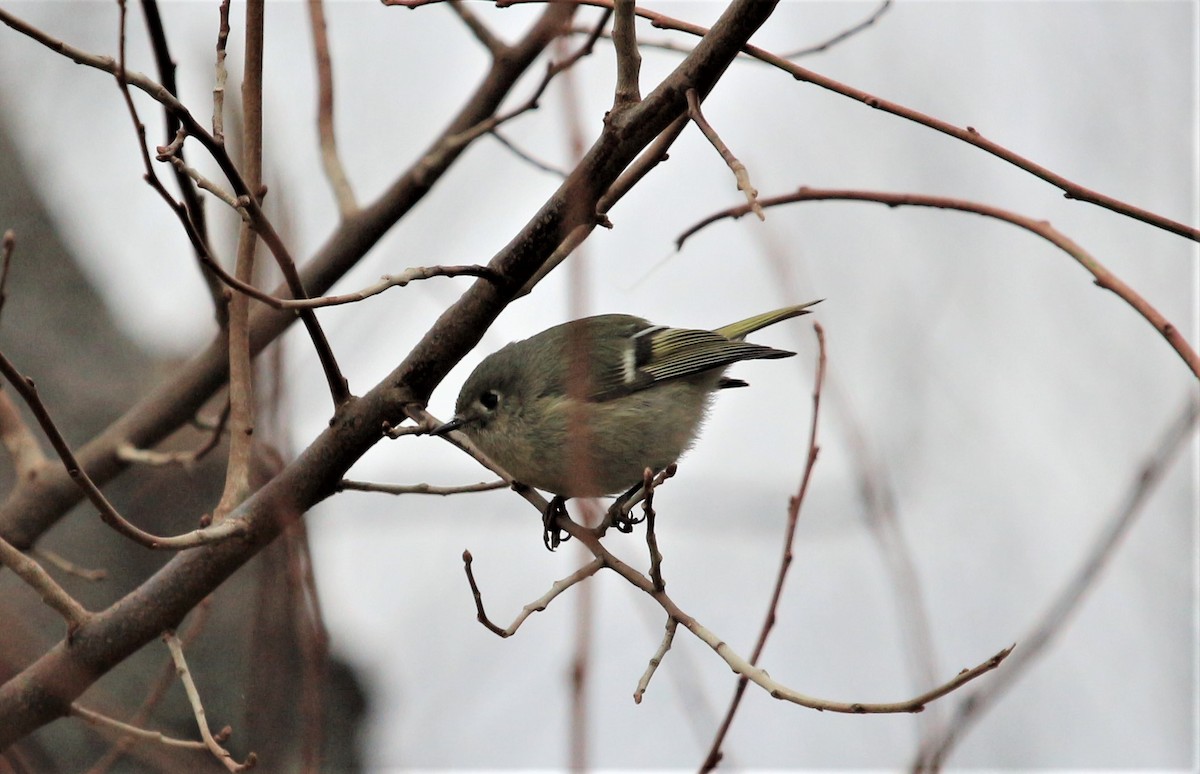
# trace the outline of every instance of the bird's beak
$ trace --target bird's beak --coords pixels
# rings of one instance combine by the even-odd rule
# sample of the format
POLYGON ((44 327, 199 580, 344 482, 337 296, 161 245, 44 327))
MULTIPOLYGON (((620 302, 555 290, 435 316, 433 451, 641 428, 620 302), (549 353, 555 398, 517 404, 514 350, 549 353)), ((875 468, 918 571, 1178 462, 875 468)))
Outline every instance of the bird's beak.
POLYGON ((450 420, 436 427, 429 433, 433 435, 443 436, 450 432, 458 429, 468 421, 465 417, 457 416, 450 420))

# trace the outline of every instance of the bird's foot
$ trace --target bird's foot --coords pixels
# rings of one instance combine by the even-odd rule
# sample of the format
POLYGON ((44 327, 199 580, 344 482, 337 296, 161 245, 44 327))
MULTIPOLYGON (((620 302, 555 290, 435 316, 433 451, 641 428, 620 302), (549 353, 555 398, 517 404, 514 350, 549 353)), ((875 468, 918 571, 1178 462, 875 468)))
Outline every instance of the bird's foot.
POLYGON ((559 527, 558 520, 560 516, 568 517, 565 505, 566 498, 559 495, 555 495, 543 513, 543 538, 544 544, 548 550, 553 551, 562 543, 570 539, 570 535, 559 527))

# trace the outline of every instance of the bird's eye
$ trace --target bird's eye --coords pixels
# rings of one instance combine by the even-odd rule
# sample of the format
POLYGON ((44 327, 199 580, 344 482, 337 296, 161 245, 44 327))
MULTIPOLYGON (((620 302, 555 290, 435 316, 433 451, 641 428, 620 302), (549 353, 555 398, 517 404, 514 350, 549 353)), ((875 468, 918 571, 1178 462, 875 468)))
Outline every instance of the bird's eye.
POLYGON ((499 394, 491 389, 482 393, 479 399, 480 403, 488 410, 494 410, 498 405, 500 398, 499 394))

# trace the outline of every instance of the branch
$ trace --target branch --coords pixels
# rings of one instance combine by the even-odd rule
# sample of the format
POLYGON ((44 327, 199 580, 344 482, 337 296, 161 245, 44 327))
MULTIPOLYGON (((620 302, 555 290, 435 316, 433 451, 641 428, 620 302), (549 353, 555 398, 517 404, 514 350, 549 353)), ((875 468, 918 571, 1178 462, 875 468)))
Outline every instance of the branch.
MULTIPOLYGON (((178 622, 191 608, 316 503, 331 494, 348 469, 380 439, 383 422, 394 422, 425 403, 432 390, 477 341, 515 295, 572 230, 594 226, 594 205, 603 191, 684 111, 687 86, 707 95, 746 40, 768 18, 774 4, 757 0, 734 0, 695 51, 638 105, 610 119, 575 171, 488 265, 509 281, 503 290, 484 280, 476 281, 430 329, 391 374, 364 395, 341 406, 325 429, 297 457, 231 514, 231 521, 244 527, 238 539, 214 543, 179 554, 137 588, 79 628, 72 648, 61 642, 0 687, 0 749, 65 713, 77 695, 127 656, 178 622)), ((363 244, 378 239, 378 234, 364 229, 371 208, 364 208, 362 222, 355 216, 339 226, 353 235, 353 243, 339 249, 360 256, 363 244)), ((570 12, 553 5, 547 12, 539 36, 556 34, 569 20, 570 12)), ((171 411, 185 421, 196 409, 171 391, 171 411)), ((145 442, 122 428, 120 438, 141 445, 145 442)), ((191 373, 219 383, 207 367, 191 373)))
MULTIPOLYGON (((817 322, 814 326, 818 347, 818 354, 812 400, 813 406, 805 465, 798 491, 789 501, 783 552, 773 591, 759 635, 750 659, 750 664, 757 664, 765 647, 766 642, 775 624, 777 612, 787 574, 793 561, 793 545, 799 514, 809 487, 820 449, 817 438, 821 393, 825 377, 827 360, 823 328, 817 322)), ((715 736, 706 758, 700 767, 702 772, 713 771, 724 757, 721 748, 748 685, 748 678, 743 675, 738 680, 732 700, 715 736)))
MULTIPOLYGON (((322 292, 340 278, 399 220, 416 205, 465 150, 465 146, 443 153, 444 139, 461 133, 493 113, 523 73, 571 17, 571 7, 552 4, 510 51, 510 55, 494 62, 477 89, 417 163, 410 167, 375 201, 339 225, 305 266, 303 283, 322 292)), ((80 463, 98 483, 110 480, 126 469, 127 463, 119 458, 117 448, 125 442, 140 448, 150 448, 194 417, 195 413, 225 383, 228 363, 223 335, 191 361, 176 368, 171 378, 159 385, 96 438, 79 450, 80 463)), ((0 534, 19 548, 28 547, 84 496, 64 469, 48 468, 36 487, 18 485, 0 508, 0 534)), ((255 355, 296 321, 295 312, 258 308, 251 312, 251 344, 255 355)), ((26 24, 0 7, 0 21, 77 61, 105 70, 106 58, 92 58, 26 24)), ((152 95, 157 93, 155 84, 127 72, 128 78, 152 95)), ((288 293, 286 283, 272 294, 279 297, 288 293)))
MULTIPOLYGON (((962 128, 907 107, 878 97, 802 67, 762 48, 747 44, 742 47, 743 53, 790 74, 796 79, 853 99, 873 108, 922 125, 970 144, 1007 162, 1062 190, 1067 198, 1087 202, 1195 241, 1200 241, 1200 229, 1173 220, 1082 186, 984 137, 973 127, 962 128)), ((654 28, 679 31, 703 38, 711 32, 708 28, 638 7, 635 14, 649 20, 654 28)), ((578 4, 609 8, 613 7, 614 0, 570 0, 578 4)), ((385 4, 422 5, 435 0, 384 0, 385 4)), ((545 0, 505 0, 505 5, 541 2, 545 0)))
POLYGON ((168 736, 161 732, 148 730, 116 719, 85 707, 77 703, 72 703, 70 710, 70 714, 93 726, 105 728, 123 736, 131 737, 140 741, 149 741, 167 746, 193 750, 207 750, 206 742, 181 739, 168 736))
POLYGON ((1 351, 0 353, 0 372, 15 388, 26 402, 59 456, 68 474, 98 510, 102 520, 120 534, 146 547, 160 549, 188 548, 224 539, 241 531, 240 525, 230 524, 203 530, 198 530, 176 537, 160 537, 144 531, 124 519, 88 475, 79 463, 42 402, 32 379, 23 376, 1 351))
POLYGON ((0 538, 0 563, 7 567, 40 595, 43 602, 58 613, 68 623, 68 638, 80 626, 87 622, 91 614, 58 584, 37 562, 14 547, 7 541, 0 538))
MULTIPOLYGON (((796 202, 823 200, 841 200, 875 202, 891 207, 906 206, 930 207, 968 212, 1004 221, 1028 230, 1057 246, 1073 258, 1095 278, 1095 284, 1116 294, 1152 325, 1185 362, 1194 375, 1200 378, 1200 357, 1183 336, 1179 329, 1131 287, 1121 280, 1079 245, 1051 226, 1047 221, 1034 219, 991 206, 959 199, 916 194, 827 189, 812 189, 803 187, 793 194, 759 200, 762 206, 767 207, 796 202)), ((683 232, 676 240, 677 250, 691 236, 714 222, 724 219, 741 217, 749 210, 743 206, 720 211, 700 221, 683 232)))
POLYGON ((211 732, 199 693, 190 674, 179 638, 172 632, 166 632, 162 638, 169 649, 176 668, 176 672, 183 684, 194 713, 204 744, 217 760, 225 766, 228 771, 239 772, 247 770, 255 766, 258 757, 251 751, 245 763, 238 763, 226 749, 222 748, 211 732))
POLYGON ((761 221, 765 220, 765 214, 757 199, 758 191, 751 183, 747 169, 729 149, 703 115, 698 97, 693 89, 687 92, 688 107, 688 115, 718 152, 734 174, 738 189, 744 193, 750 208, 761 221))
POLYGON ((473 555, 468 551, 464 551, 462 556, 464 564, 464 568, 477 610, 477 620, 487 628, 501 638, 511 637, 531 614, 545 610, 553 599, 571 587, 600 570, 604 565, 600 559, 594 560, 564 579, 554 582, 548 592, 534 601, 524 606, 521 611, 507 628, 501 628, 490 620, 484 610, 481 593, 472 570, 473 555))
POLYGON ((407 494, 420 494, 445 496, 456 494, 482 492, 509 488, 510 484, 502 480, 469 485, 449 486, 437 486, 423 483, 412 485, 390 485, 344 479, 338 484, 338 491, 352 491, 375 492, 398 495, 407 494))
POLYGON ((332 65, 329 50, 323 4, 323 0, 308 0, 308 8, 314 44, 314 53, 318 78, 318 107, 317 116, 322 164, 342 217, 347 217, 357 210, 357 202, 338 154, 335 136, 333 107, 334 103, 332 65))

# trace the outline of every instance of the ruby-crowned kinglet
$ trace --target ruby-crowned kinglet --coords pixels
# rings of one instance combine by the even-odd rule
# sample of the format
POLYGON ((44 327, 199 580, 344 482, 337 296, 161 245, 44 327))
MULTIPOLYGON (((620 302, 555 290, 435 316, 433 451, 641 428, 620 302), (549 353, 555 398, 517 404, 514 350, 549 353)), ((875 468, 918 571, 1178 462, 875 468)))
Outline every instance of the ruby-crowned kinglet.
POLYGON ((455 417, 433 431, 436 435, 460 428, 479 449, 521 483, 567 498, 614 494, 640 486, 646 467, 657 472, 677 460, 692 444, 715 390, 747 384, 724 376, 727 367, 740 360, 790 357, 793 352, 745 342, 744 336, 774 323, 808 313, 816 301, 761 314, 711 331, 661 327, 636 316, 617 314, 594 316, 555 326, 527 339, 511 343, 485 358, 468 378, 458 397, 455 417))

